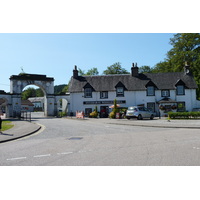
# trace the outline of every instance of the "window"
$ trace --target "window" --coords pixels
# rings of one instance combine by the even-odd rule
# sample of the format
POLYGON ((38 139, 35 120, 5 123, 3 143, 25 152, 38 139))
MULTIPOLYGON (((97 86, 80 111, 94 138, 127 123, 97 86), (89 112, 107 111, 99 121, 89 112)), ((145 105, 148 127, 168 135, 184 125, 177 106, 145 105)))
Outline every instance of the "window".
POLYGON ((170 91, 168 90, 162 90, 161 92, 161 96, 164 97, 169 97, 170 95, 170 91))
POLYGON ((117 87, 116 90, 116 95, 117 97, 122 96, 124 96, 124 88, 122 87, 117 87))
POLYGON ((155 103, 151 102, 153 103, 147 103, 147 109, 153 112, 155 112, 155 103))
POLYGON ((87 98, 92 98, 92 88, 85 88, 84 93, 84 97, 87 98))
POLYGON ((155 90, 154 86, 148 86, 147 89, 147 96, 154 96, 155 94, 155 90))
POLYGON ((85 116, 89 117, 89 115, 92 111, 92 108, 85 108, 85 116))
POLYGON ((185 89, 183 85, 179 85, 176 87, 176 91, 177 95, 185 95, 185 89))
POLYGON ((102 91, 104 92, 100 92, 100 97, 101 99, 105 99, 108 98, 108 92, 106 91, 102 91))

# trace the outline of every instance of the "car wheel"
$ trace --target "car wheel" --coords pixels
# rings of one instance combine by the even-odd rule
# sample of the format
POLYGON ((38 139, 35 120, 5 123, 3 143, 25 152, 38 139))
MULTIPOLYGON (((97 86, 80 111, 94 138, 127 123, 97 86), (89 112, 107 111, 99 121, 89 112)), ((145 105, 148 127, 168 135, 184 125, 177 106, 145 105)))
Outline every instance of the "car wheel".
POLYGON ((152 121, 154 117, 153 113, 150 118, 152 121))
POLYGON ((127 117, 128 121, 129 120, 131 119, 127 117))
POLYGON ((142 115, 138 115, 137 119, 140 120, 142 120, 142 118, 143 120, 142 115))

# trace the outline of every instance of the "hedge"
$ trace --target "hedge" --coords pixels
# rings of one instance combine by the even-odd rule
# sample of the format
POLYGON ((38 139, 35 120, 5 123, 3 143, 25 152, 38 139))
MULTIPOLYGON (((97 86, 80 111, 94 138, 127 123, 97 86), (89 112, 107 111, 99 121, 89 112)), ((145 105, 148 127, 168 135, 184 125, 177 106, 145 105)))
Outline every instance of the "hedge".
POLYGON ((200 118, 200 112, 169 112, 168 115, 170 119, 195 119, 200 118))

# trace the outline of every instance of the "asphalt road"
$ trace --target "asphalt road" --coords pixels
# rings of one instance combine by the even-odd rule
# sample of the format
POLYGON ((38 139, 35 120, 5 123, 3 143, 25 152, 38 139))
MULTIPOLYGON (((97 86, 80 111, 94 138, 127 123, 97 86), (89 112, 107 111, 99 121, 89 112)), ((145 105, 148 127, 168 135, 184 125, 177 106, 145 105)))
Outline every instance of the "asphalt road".
POLYGON ((142 127, 136 126, 129 126, 113 124, 105 124, 101 119, 93 120, 80 120, 55 118, 41 119, 33 119, 44 126, 41 131, 31 136, 18 140, 0 144, 0 165, 3 166, 200 166, 200 132, 197 128, 192 130, 177 128, 173 129, 169 128, 142 127))

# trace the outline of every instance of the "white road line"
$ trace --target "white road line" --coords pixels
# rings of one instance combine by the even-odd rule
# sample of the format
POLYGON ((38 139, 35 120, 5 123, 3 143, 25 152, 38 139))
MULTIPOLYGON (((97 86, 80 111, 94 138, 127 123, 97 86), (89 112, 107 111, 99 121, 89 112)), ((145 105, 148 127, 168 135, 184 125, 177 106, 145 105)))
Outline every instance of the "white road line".
POLYGON ((198 147, 193 147, 193 149, 198 149, 199 151, 200 148, 198 147))
POLYGON ((39 155, 33 156, 34 158, 45 157, 51 156, 51 154, 46 154, 44 155, 39 155))
POLYGON ((85 150, 81 150, 83 151, 78 151, 78 153, 84 153, 88 151, 85 150))
POLYGON ((26 157, 16 157, 18 158, 14 158, 6 159, 9 161, 15 160, 26 159, 26 157))
POLYGON ((68 154, 72 154, 74 152, 63 152, 61 153, 57 153, 57 155, 63 155, 68 154))

